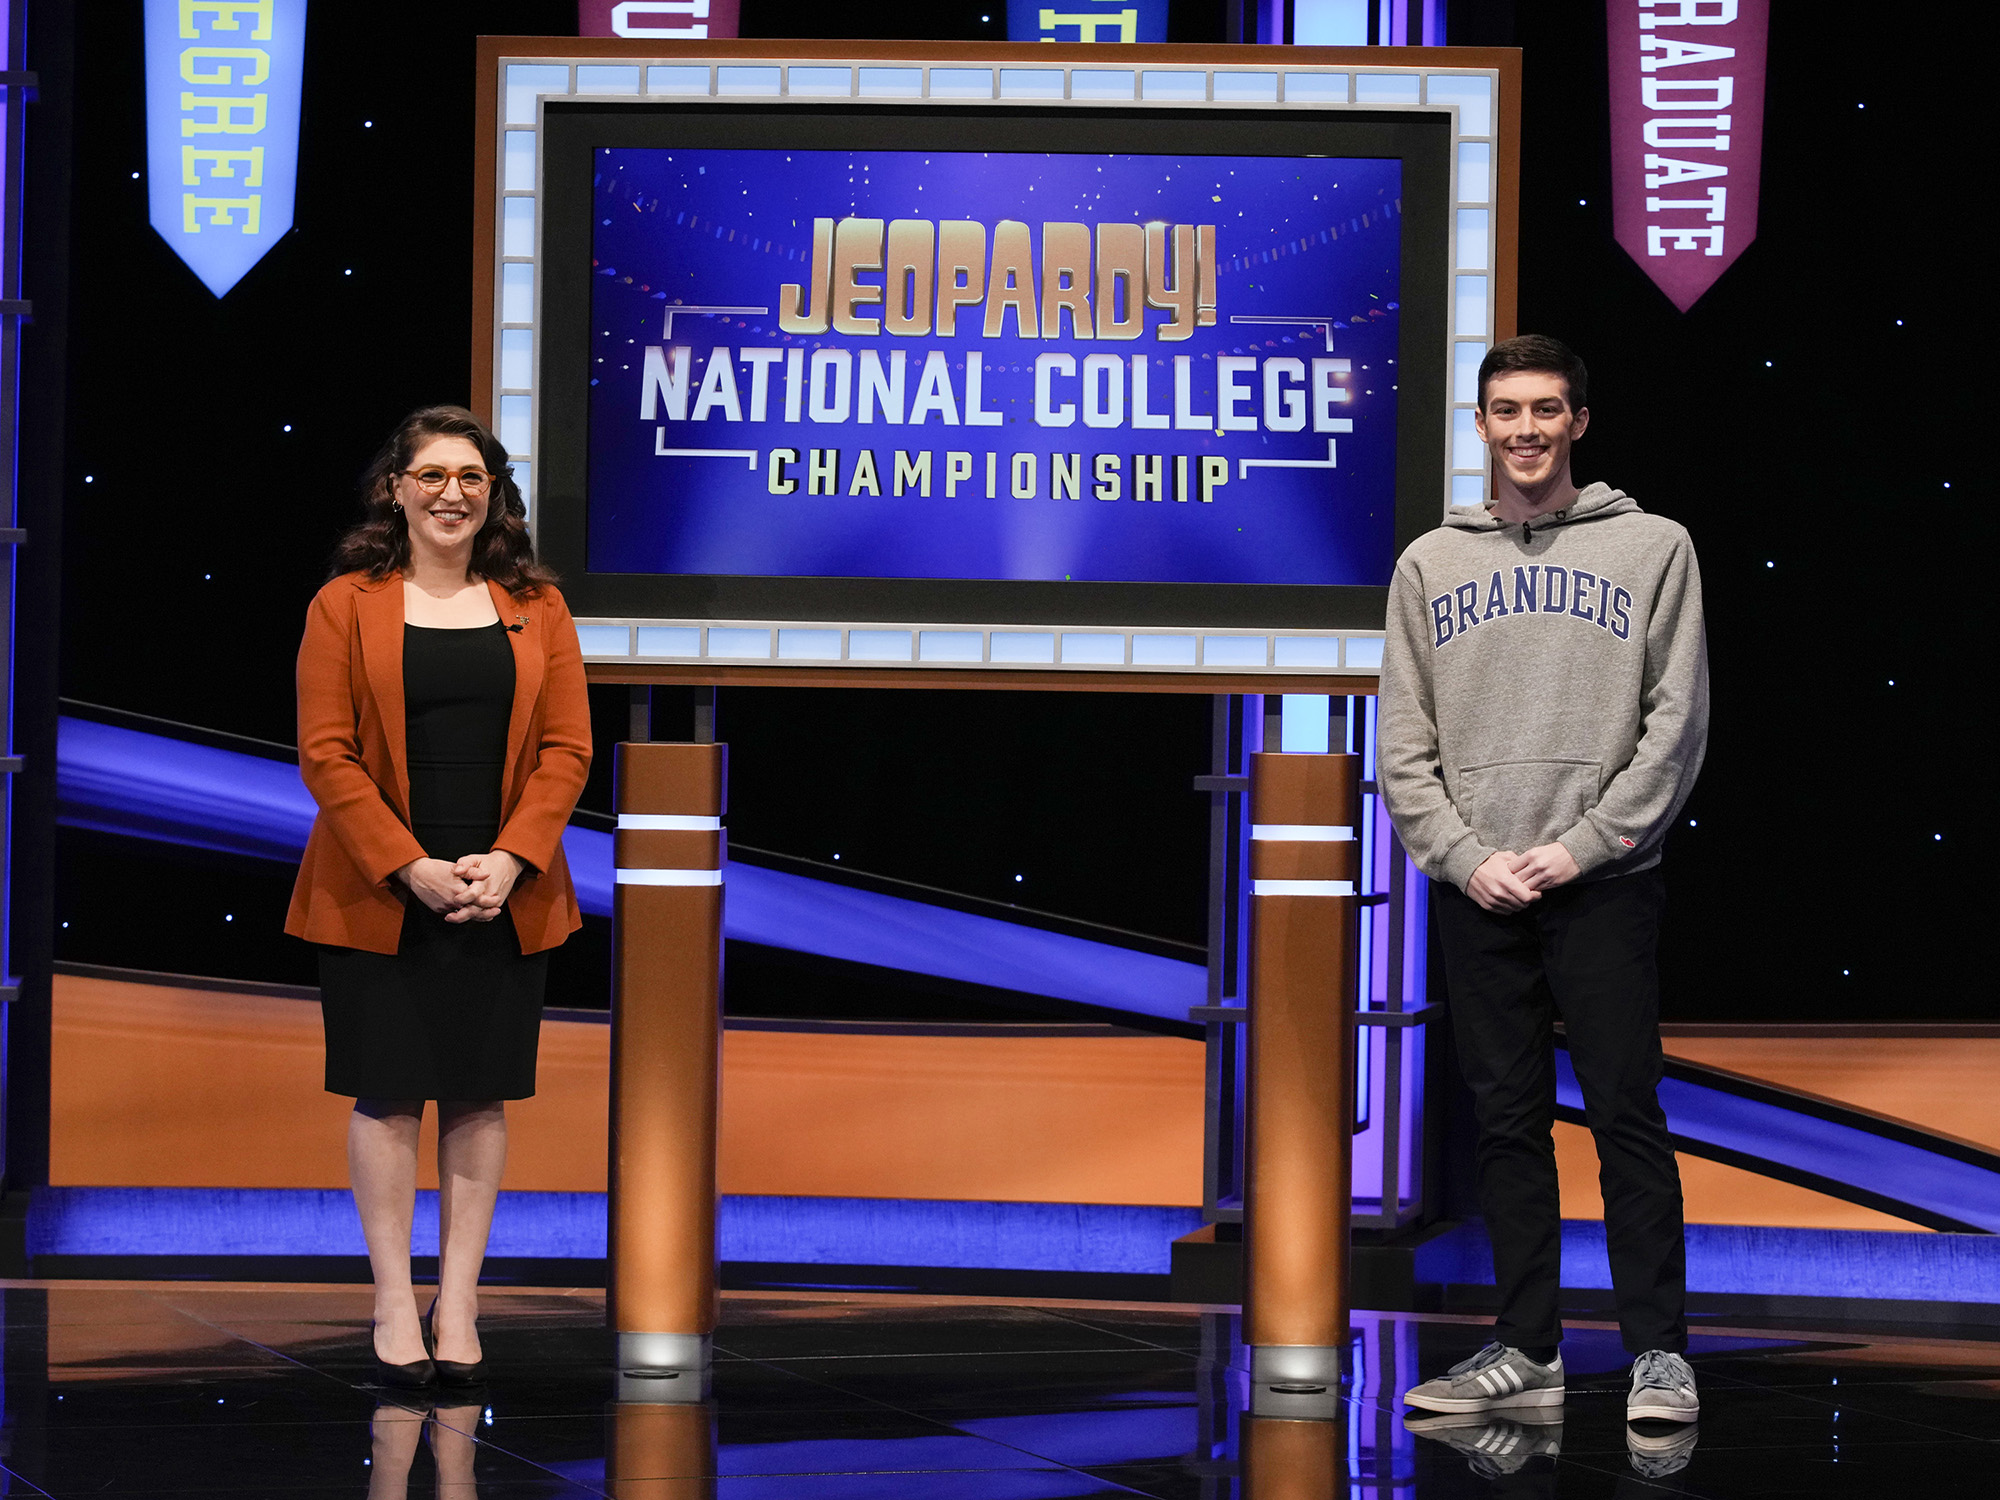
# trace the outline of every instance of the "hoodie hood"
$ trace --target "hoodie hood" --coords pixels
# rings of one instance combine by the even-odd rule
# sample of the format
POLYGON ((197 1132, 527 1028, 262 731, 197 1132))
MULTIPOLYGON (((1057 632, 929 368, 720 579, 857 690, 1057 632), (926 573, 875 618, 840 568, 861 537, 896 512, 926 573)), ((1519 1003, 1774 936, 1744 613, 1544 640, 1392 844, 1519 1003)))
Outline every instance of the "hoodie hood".
MULTIPOLYGON (((1536 531, 1640 511, 1638 503, 1630 495, 1597 481, 1582 489, 1574 501, 1565 509, 1549 513, 1526 524, 1536 531)), ((1471 531, 1503 531, 1520 524, 1500 520, 1487 503, 1473 506, 1453 506, 1447 512, 1443 524, 1448 527, 1471 531)))

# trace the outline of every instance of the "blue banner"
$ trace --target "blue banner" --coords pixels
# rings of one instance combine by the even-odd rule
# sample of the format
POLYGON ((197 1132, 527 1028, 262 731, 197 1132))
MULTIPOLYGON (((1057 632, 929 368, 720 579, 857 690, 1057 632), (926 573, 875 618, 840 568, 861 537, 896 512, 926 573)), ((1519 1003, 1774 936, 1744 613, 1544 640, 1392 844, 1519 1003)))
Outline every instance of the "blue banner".
POLYGON ((1054 0, 1054 4, 1037 0, 1007 0, 1007 34, 1010 41, 1110 43, 1152 43, 1168 41, 1168 0, 1054 0))
POLYGON ((293 227, 307 0, 145 0, 145 36, 150 223, 217 298, 224 295, 293 227))

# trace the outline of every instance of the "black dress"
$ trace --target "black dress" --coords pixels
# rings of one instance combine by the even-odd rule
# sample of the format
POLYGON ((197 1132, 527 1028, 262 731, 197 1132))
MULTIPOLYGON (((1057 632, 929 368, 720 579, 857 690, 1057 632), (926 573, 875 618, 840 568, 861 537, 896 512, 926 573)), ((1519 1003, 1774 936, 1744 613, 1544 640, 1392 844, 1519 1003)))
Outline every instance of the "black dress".
MULTIPOLYGON (((526 1098, 534 1095, 537 1050, 548 955, 522 956, 510 912, 490 922, 450 923, 409 895, 398 951, 394 956, 327 945, 320 956, 328 1092, 366 1098, 471 1101, 526 1098)), ((452 860, 491 849, 498 831, 507 733, 515 685, 513 651, 502 625, 474 629, 441 629, 405 625, 403 675, 412 832, 429 857, 452 860)))

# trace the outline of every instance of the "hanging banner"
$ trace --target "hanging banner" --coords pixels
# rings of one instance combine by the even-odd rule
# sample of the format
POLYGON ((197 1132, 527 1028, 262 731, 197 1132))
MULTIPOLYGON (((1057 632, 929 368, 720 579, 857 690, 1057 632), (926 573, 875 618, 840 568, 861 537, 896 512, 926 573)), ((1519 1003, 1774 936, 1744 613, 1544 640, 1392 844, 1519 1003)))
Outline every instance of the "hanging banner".
POLYGON ((1615 239, 1683 313, 1707 291, 1756 237, 1769 0, 1608 0, 1613 212, 1615 239))
POLYGON ((701 40, 739 36, 740 0, 578 0, 578 35, 588 37, 622 37, 658 40, 701 40))
POLYGON ((1169 0, 1054 0, 1054 4, 1038 0, 1007 0, 1007 36, 1010 41, 1076 42, 1108 44, 1166 42, 1169 0))
POLYGON ((144 9, 149 222, 215 296, 222 297, 293 227, 307 0, 146 0, 144 9))

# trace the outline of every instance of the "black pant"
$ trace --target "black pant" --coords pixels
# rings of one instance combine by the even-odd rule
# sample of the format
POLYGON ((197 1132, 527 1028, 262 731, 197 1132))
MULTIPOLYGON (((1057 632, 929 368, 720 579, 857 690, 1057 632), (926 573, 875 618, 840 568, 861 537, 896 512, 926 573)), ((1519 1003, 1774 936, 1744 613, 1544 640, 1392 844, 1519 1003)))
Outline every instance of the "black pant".
POLYGON ((1458 1056, 1477 1108, 1479 1195, 1492 1245, 1501 1310, 1494 1334, 1513 1347, 1546 1347, 1559 1342, 1560 1208, 1552 1129, 1556 1099, 1552 1022, 1560 1014, 1599 1157, 1610 1266, 1623 1339, 1629 1351, 1685 1351, 1685 1251, 1680 1180, 1657 1090, 1663 1067, 1658 1025, 1657 937, 1665 890, 1659 869, 1548 890, 1521 914, 1490 914, 1455 888, 1434 884, 1434 910, 1446 965, 1458 1056))

